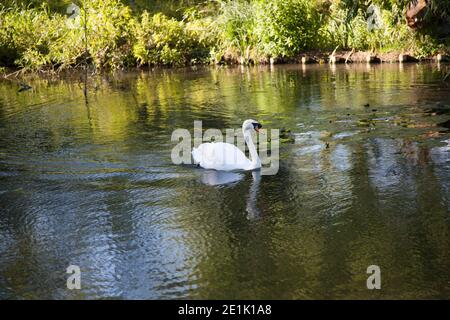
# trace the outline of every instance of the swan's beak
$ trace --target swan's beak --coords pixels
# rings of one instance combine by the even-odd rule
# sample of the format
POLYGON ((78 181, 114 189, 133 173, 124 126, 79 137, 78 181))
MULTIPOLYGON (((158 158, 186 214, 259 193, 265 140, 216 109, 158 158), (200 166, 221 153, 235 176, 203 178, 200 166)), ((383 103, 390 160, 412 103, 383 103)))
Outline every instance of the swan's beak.
POLYGON ((255 131, 259 132, 259 131, 262 127, 263 126, 259 123, 253 123, 253 124, 255 131))

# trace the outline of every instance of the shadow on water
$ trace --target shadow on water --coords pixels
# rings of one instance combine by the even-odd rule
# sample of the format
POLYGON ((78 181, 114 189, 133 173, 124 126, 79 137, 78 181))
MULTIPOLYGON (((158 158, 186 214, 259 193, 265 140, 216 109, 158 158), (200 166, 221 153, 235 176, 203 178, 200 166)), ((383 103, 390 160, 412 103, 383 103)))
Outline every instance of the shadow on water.
POLYGON ((373 66, 284 66, 241 68, 211 68, 164 70, 87 78, 87 101, 82 78, 74 76, 62 79, 36 78, 26 79, 32 89, 18 93, 12 83, 0 81, 0 298, 264 298, 268 299, 335 298, 447 298, 450 293, 449 227, 450 197, 449 105, 450 89, 440 81, 438 66, 430 64, 392 65, 373 66), (185 127, 192 133, 195 120, 203 120, 203 128, 237 128, 248 118, 258 119, 266 128, 283 128, 286 135, 280 146, 280 169, 275 176, 262 176, 257 172, 221 172, 201 169, 190 165, 176 166, 171 163, 172 130, 185 127), (82 290, 66 290, 66 267, 72 264, 79 265, 82 272, 82 290), (382 269, 382 290, 372 291, 366 289, 367 267, 374 264, 382 269))

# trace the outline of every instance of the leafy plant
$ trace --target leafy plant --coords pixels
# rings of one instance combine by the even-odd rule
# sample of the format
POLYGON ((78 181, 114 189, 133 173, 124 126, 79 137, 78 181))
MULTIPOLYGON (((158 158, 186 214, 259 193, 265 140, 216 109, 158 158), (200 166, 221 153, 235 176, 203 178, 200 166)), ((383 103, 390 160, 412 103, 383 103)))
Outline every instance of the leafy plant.
POLYGON ((152 16, 147 12, 143 12, 141 20, 136 26, 135 31, 136 42, 133 47, 133 51, 134 55, 140 64, 161 65, 170 65, 179 66, 191 63, 195 53, 202 42, 198 37, 195 28, 188 28, 185 22, 170 18, 160 13, 152 16))
POLYGON ((247 60, 250 59, 250 50, 257 50, 260 39, 257 28, 257 12, 258 8, 256 3, 242 0, 238 0, 234 1, 230 0, 226 1, 222 0, 217 2, 220 5, 218 18, 215 23, 215 25, 217 36, 217 45, 221 54, 236 52, 237 57, 245 57, 247 60))
POLYGON ((449 51, 450 41, 449 2, 445 0, 430 0, 424 18, 425 26, 415 31, 408 29, 404 19, 405 9, 413 0, 216 0, 209 1, 199 0, 168 1, 158 0, 73 0, 81 9, 81 15, 72 22, 66 13, 67 6, 72 0, 4 0, 0 6, 0 64, 33 70, 70 68, 78 66, 86 62, 97 69, 113 70, 139 65, 158 65, 179 66, 198 63, 237 61, 243 63, 266 61, 270 57, 283 57, 290 58, 308 50, 335 48, 380 51, 408 51, 422 57, 449 51), (377 4, 382 24, 380 28, 368 28, 368 7, 377 4))
POLYGON ((316 46, 320 41, 321 14, 314 8, 314 2, 303 0, 264 0, 259 3, 258 17, 259 25, 259 32, 261 36, 262 47, 265 53, 272 56, 293 56, 304 50, 316 48, 316 46))

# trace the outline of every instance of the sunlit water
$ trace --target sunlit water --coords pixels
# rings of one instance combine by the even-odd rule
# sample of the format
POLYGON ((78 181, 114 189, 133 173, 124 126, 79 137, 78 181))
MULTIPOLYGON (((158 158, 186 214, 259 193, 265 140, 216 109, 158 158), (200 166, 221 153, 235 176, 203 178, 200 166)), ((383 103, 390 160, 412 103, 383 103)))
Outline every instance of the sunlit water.
POLYGON ((65 79, 26 79, 33 89, 19 92, 18 82, 0 81, 0 298, 36 299, 41 298, 72 299, 116 298, 142 299, 183 298, 252 298, 283 299, 338 298, 450 298, 449 226, 450 222, 450 175, 449 128, 450 87, 441 81, 440 65, 394 65, 374 66, 287 66, 244 68, 203 68, 196 70, 167 70, 88 78, 86 99, 82 75, 65 79), (258 119, 266 129, 274 128, 290 130, 280 146, 280 170, 274 177, 248 172, 220 173, 186 165, 174 165, 171 161, 171 132, 179 127, 193 131, 194 120, 203 120, 203 128, 239 128, 246 118, 258 119), (66 269, 70 264, 81 267, 81 290, 68 290, 66 269), (381 269, 382 290, 367 290, 368 265, 378 265, 381 269))

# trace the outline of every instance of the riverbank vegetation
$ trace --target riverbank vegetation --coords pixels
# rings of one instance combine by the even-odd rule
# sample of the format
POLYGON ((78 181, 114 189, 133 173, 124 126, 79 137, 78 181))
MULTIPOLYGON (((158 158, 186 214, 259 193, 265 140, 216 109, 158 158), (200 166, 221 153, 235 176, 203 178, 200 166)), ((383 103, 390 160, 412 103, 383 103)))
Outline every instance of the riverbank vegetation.
POLYGON ((411 1, 403 0, 376 0, 372 1, 336 0, 218 0, 211 1, 183 0, 122 1, 118 0, 85 0, 73 1, 80 9, 65 0, 43 1, 6 0, 0 7, 0 66, 22 68, 26 70, 61 70, 87 64, 98 70, 123 69, 138 66, 177 66, 214 63, 266 63, 271 60, 286 61, 295 59, 306 52, 331 52, 336 49, 343 50, 360 50, 375 53, 398 52, 408 53, 420 58, 448 52, 450 44, 449 18, 450 4, 444 0, 411 1), (418 7, 422 2, 426 4, 425 8, 418 7), (407 15, 413 22, 407 21, 407 15))

